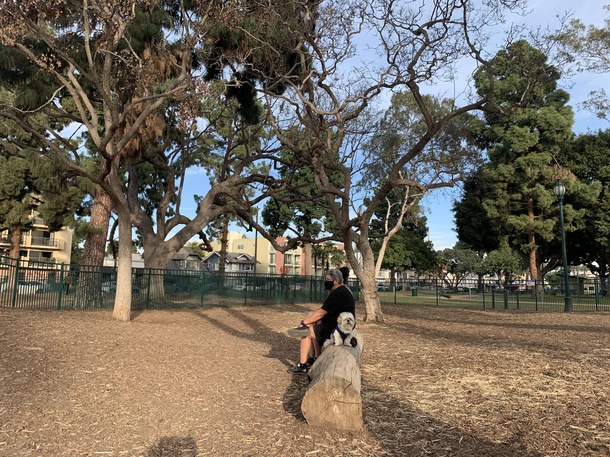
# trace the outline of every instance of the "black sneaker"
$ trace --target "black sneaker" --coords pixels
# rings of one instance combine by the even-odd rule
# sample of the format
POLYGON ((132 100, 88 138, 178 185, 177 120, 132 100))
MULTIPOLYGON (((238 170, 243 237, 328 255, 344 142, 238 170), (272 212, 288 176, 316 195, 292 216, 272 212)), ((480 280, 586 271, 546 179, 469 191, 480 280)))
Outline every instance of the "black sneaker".
POLYGON ((309 370, 311 367, 317 359, 317 357, 309 357, 305 365, 309 370))
POLYGON ((306 364, 302 364, 300 363, 295 366, 288 369, 288 373, 295 374, 301 374, 305 375, 309 372, 309 368, 306 364))
POLYGON ((310 331, 308 327, 304 326, 303 326, 295 328, 291 329, 290 328, 287 332, 289 336, 297 338, 301 338, 306 337, 310 335, 310 331))

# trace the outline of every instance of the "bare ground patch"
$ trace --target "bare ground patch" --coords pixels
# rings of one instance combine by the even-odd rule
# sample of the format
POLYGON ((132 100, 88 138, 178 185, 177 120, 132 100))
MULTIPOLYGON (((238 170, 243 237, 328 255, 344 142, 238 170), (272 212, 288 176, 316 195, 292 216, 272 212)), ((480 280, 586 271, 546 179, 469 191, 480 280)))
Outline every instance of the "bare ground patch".
POLYGON ((308 427, 299 410, 308 379, 286 373, 297 357, 298 341, 287 337, 284 330, 295 325, 307 311, 317 308, 316 304, 175 311, 151 311, 137 314, 129 325, 116 323, 107 312, 52 312, 0 309, 0 456, 113 456, 176 457, 213 456, 423 456, 610 456, 609 360, 610 356, 610 313, 577 314, 506 312, 384 305, 388 325, 358 324, 365 341, 362 363, 364 428, 355 434, 308 427))

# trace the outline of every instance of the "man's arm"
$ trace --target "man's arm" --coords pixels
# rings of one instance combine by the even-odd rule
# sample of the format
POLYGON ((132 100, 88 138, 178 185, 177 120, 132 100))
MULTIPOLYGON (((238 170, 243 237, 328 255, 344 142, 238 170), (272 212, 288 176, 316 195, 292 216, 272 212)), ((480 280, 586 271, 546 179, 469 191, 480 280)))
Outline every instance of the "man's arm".
POLYGON ((300 322, 304 325, 310 325, 315 323, 323 318, 327 313, 327 311, 320 308, 310 316, 309 316, 302 321, 300 322))

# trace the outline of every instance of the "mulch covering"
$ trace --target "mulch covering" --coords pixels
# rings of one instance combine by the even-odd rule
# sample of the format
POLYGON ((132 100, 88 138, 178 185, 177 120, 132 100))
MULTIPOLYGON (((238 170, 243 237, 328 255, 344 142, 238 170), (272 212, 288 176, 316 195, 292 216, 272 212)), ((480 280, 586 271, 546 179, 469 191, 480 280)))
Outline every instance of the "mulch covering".
POLYGON ((388 325, 358 323, 365 342, 362 364, 364 428, 354 433, 311 428, 300 414, 300 403, 307 385, 307 376, 290 376, 285 370, 296 361, 298 342, 284 333, 318 304, 174 311, 153 311, 136 314, 130 324, 114 322, 108 312, 49 312, 0 309, 0 456, 139 456, 150 457, 243 456, 496 456, 610 456, 610 358, 610 313, 578 314, 509 312, 384 305, 388 325))

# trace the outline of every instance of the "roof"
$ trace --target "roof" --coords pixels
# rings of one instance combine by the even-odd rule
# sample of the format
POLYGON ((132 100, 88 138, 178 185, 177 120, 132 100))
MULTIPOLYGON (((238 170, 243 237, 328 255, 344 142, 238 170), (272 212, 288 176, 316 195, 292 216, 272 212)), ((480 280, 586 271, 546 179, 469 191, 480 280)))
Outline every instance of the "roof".
MULTIPOLYGON (((254 264, 254 259, 251 255, 244 253, 237 253, 227 252, 226 263, 247 263, 254 264)), ((214 251, 204 258, 204 262, 208 260, 211 257, 215 255, 220 257, 220 253, 218 251, 214 251)), ((262 262, 257 261, 258 265, 262 262)))
POLYGON ((199 258, 201 261, 201 256, 198 254, 194 253, 194 251, 189 247, 184 246, 172 257, 172 260, 183 260, 191 256, 195 256, 199 258))

